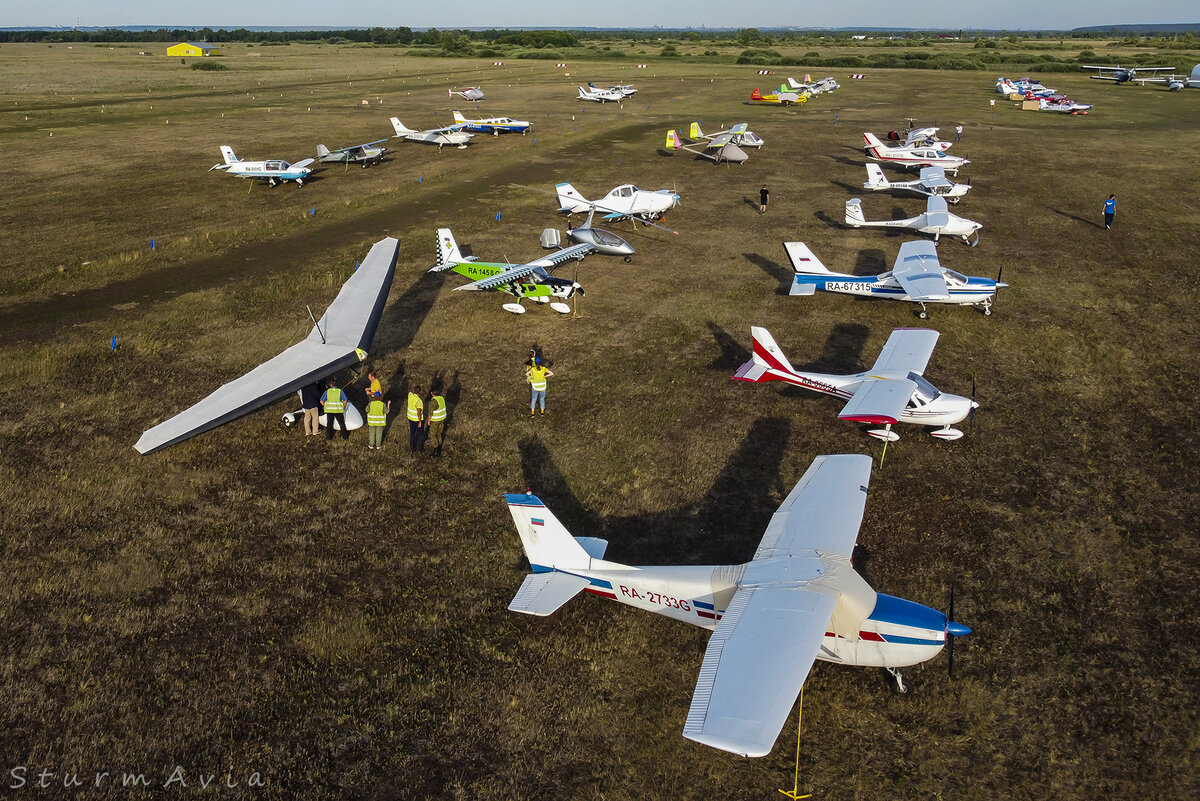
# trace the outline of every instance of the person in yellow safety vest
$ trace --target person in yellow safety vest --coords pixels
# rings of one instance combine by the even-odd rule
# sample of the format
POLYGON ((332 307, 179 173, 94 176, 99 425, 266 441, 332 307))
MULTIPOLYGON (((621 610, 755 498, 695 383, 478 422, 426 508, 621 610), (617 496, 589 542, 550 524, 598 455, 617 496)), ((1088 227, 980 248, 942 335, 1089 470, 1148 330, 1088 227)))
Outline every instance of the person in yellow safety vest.
POLYGON ((336 379, 331 379, 327 390, 321 397, 320 402, 326 417, 326 431, 327 439, 332 439, 335 422, 340 428, 343 439, 349 439, 349 432, 346 426, 344 411, 346 400, 345 392, 338 388, 336 379))
POLYGON ((371 401, 367 404, 367 421, 369 432, 369 449, 381 449, 384 431, 387 423, 387 415, 390 411, 390 401, 383 402, 381 392, 373 392, 371 401))
POLYGON ((440 458, 443 441, 445 423, 447 416, 447 405, 444 397, 440 394, 436 393, 431 396, 428 431, 428 437, 434 449, 433 456, 440 458))
POLYGON ((534 357, 534 362, 526 371, 526 377, 531 386, 532 393, 531 398, 531 416, 533 416, 539 400, 541 404, 541 413, 545 415, 545 403, 548 377, 555 375, 543 363, 541 357, 534 357))
POLYGON ((407 408, 406 413, 410 428, 410 452, 417 452, 423 448, 426 429, 424 427, 424 408, 421 396, 421 385, 413 384, 407 397, 407 408))

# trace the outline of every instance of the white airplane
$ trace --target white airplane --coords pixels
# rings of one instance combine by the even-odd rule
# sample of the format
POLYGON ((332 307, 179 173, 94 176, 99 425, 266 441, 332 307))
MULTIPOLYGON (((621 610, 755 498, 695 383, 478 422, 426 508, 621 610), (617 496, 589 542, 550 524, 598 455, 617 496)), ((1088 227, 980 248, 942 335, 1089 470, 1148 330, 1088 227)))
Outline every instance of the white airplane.
POLYGON ((630 183, 613 188, 602 200, 589 201, 567 181, 556 185, 556 192, 560 205, 559 212, 568 214, 585 213, 595 210, 607 213, 603 219, 619 219, 631 217, 644 221, 658 219, 679 203, 680 196, 670 190, 642 190, 630 183))
POLYGON ((756 757, 770 753, 815 660, 888 669, 903 689, 898 668, 930 660, 955 638, 971 631, 934 608, 875 592, 855 570, 850 560, 864 513, 872 458, 858 454, 818 456, 773 516, 751 562, 738 565, 712 566, 687 565, 636 567, 605 560, 606 540, 572 535, 535 494, 507 494, 505 498, 533 572, 525 578, 508 609, 537 616, 549 616, 582 590, 712 631, 682 733, 685 738, 738 755, 756 757))
POLYGON ((469 101, 478 101, 484 99, 485 95, 483 91, 476 87, 468 87, 462 90, 456 90, 448 89, 448 96, 452 98, 457 95, 469 101))
POLYGON ((525 135, 531 127, 531 122, 519 120, 504 116, 500 117, 473 119, 467 119, 459 110, 453 110, 452 114, 455 121, 455 127, 469 131, 496 135, 506 132, 520 132, 525 135))
POLYGON ((950 141, 940 140, 936 137, 940 129, 936 127, 927 127, 908 131, 904 143, 904 147, 919 147, 932 148, 945 153, 954 143, 950 141))
POLYGON ((926 212, 916 217, 903 220, 867 221, 861 209, 861 200, 857 198, 847 201, 845 211, 845 224, 855 228, 868 227, 900 228, 933 235, 935 243, 940 241, 940 236, 944 235, 960 237, 965 243, 973 247, 977 245, 979 240, 978 231, 982 228, 982 224, 960 217, 949 212, 946 201, 943 197, 930 195, 927 200, 926 212))
POLYGON ((1086 104, 1064 97, 1044 97, 1039 99, 1039 109, 1075 115, 1087 114, 1092 107, 1092 104, 1086 104))
POLYGON ((932 147, 913 147, 905 146, 889 147, 879 140, 873 133, 864 133, 866 155, 876 160, 905 167, 924 166, 938 166, 956 175, 959 168, 970 162, 964 158, 948 155, 942 151, 932 147))
POLYGON ((992 315, 992 306, 997 290, 1009 286, 1000 280, 1000 275, 995 279, 966 275, 940 266, 936 247, 928 241, 912 241, 902 244, 892 270, 879 275, 865 276, 833 272, 827 269, 804 242, 785 242, 784 246, 795 272, 789 295, 808 296, 820 291, 849 294, 861 297, 906 301, 920 304, 919 318, 928 319, 927 303, 980 306, 986 316, 992 315))
POLYGON ((944 169, 940 167, 926 167, 921 169, 919 179, 905 182, 888 182, 879 164, 867 163, 866 167, 868 179, 863 185, 864 189, 877 191, 886 190, 902 190, 928 196, 937 196, 945 198, 949 203, 957 203, 971 188, 969 183, 962 184, 953 182, 946 178, 944 169))
POLYGON ((330 151, 323 143, 317 146, 318 159, 323 163, 360 163, 364 169, 374 163, 379 163, 386 152, 386 148, 376 147, 387 139, 339 149, 330 151))
POLYGON ((603 90, 599 89, 587 90, 580 86, 578 89, 578 99, 602 103, 609 102, 617 102, 622 101, 625 97, 624 93, 618 90, 603 90))
POLYGON ((734 141, 735 134, 728 132, 716 136, 703 138, 700 143, 693 145, 685 144, 681 139, 676 130, 672 129, 667 132, 665 147, 673 151, 684 150, 712 160, 716 163, 724 162, 729 163, 741 163, 747 160, 748 156, 734 141))
POLYGON ((249 161, 239 160, 230 146, 224 145, 219 148, 225 162, 211 166, 210 171, 218 170, 240 177, 265 181, 271 186, 289 181, 295 182, 300 187, 312 170, 308 166, 316 159, 308 158, 294 164, 281 160, 249 161))
POLYGON ((577 291, 581 296, 585 292, 579 283, 550 275, 547 271, 569 260, 580 260, 597 248, 587 243, 575 244, 544 257, 524 264, 482 262, 473 257, 462 256, 450 229, 438 229, 437 263, 429 272, 439 272, 450 269, 471 279, 472 283, 456 287, 454 291, 500 291, 513 295, 518 301, 503 304, 502 308, 514 314, 522 314, 526 311, 519 301, 526 299, 539 303, 548 303, 554 311, 564 314, 572 312, 570 305, 552 298, 570 299, 577 291))
POLYGON ((1170 66, 1164 67, 1132 67, 1124 68, 1118 65, 1112 66, 1082 65, 1081 69, 1092 69, 1097 70, 1097 74, 1088 76, 1092 79, 1111 81, 1118 85, 1122 83, 1135 81, 1146 82, 1164 82, 1157 76, 1143 79, 1138 77, 1139 73, 1173 72, 1175 68, 1170 66))
POLYGON ((937 439, 956 440, 963 436, 963 431, 951 427, 968 417, 978 405, 973 399, 941 392, 924 378, 923 374, 940 333, 927 329, 900 328, 893 331, 874 365, 867 371, 851 375, 832 375, 794 370, 766 328, 751 327, 754 346, 753 357, 739 368, 732 379, 752 382, 783 381, 806 389, 843 399, 846 404, 838 415, 840 419, 886 426, 882 429, 871 429, 866 433, 880 440, 895 441, 900 438, 890 427, 899 422, 935 427, 928 432, 937 439))
POLYGON ((1017 94, 1030 98, 1035 97, 1053 95, 1056 91, 1028 78, 1015 80, 1009 80, 1001 76, 997 81, 996 91, 1006 96, 1017 94))
POLYGON ((460 130, 457 126, 448 126, 443 128, 420 131, 409 129, 394 116, 390 120, 396 133, 396 137, 418 142, 436 145, 440 149, 447 144, 461 148, 465 148, 474 135, 460 130))
MULTIPOLYGON (((148 454, 222 425, 365 360, 383 311, 394 275, 400 241, 389 237, 377 242, 343 286, 334 300, 306 338, 240 377, 225 384, 191 407, 144 432, 134 447, 140 454, 148 454)), ((360 427, 363 422, 361 413, 348 402, 344 413, 348 431, 360 427)))
MULTIPOLYGON (((637 93, 638 90, 632 85, 614 85, 609 87, 607 91, 619 93, 624 97, 629 97, 637 93)), ((588 87, 593 90, 602 91, 594 83, 589 81, 588 83, 588 87)))
POLYGON ((793 90, 806 92, 814 95, 826 92, 830 92, 840 88, 840 84, 832 77, 827 77, 811 83, 802 82, 798 82, 789 77, 788 80, 788 86, 793 90))
POLYGON ((732 136, 731 141, 741 147, 749 147, 762 148, 765 143, 763 139, 753 132, 749 131, 747 123, 738 123, 728 129, 706 134, 702 131, 698 122, 693 122, 690 126, 688 138, 694 141, 713 140, 728 134, 732 136))

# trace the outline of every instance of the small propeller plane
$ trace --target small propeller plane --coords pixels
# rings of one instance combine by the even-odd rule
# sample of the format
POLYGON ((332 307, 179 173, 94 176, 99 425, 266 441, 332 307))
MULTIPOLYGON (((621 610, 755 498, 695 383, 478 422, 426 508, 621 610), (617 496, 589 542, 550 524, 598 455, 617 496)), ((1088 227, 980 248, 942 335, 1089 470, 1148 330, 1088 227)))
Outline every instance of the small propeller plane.
POLYGON ((609 102, 620 102, 626 97, 621 91, 617 90, 586 89, 582 86, 578 87, 578 99, 602 103, 609 102))
POLYGON ((594 210, 607 213, 603 219, 615 219, 634 218, 645 221, 658 219, 679 203, 680 196, 670 190, 643 190, 629 183, 612 189, 602 200, 589 201, 567 181, 556 185, 556 192, 560 205, 559 212, 567 214, 584 213, 594 210))
POLYGON ((1039 109, 1042 110, 1066 113, 1073 115, 1086 115, 1092 107, 1092 104, 1086 104, 1064 97, 1044 97, 1039 99, 1039 109))
POLYGON ((905 167, 937 166, 956 175, 959 168, 971 162, 964 158, 949 155, 933 147, 914 147, 906 146, 888 147, 873 134, 866 131, 864 138, 866 144, 865 151, 866 155, 878 161, 905 167))
POLYGON ((944 197, 949 203, 957 203, 972 188, 969 183, 962 184, 953 182, 946 178, 944 169, 940 167, 926 167, 921 169, 920 179, 904 182, 888 182, 879 164, 867 163, 866 167, 868 179, 863 185, 864 189, 877 191, 886 190, 901 190, 923 195, 944 197))
POLYGON ((1122 67, 1118 65, 1112 66, 1082 65, 1080 69, 1092 69, 1097 70, 1097 74, 1088 76, 1092 79, 1111 81, 1118 85, 1122 83, 1138 81, 1143 83, 1148 81, 1163 82, 1158 76, 1143 79, 1138 77, 1139 73, 1147 73, 1172 72, 1176 69, 1172 66, 1160 67, 1122 67))
POLYGON ((479 101, 484 99, 485 95, 483 91, 476 87, 468 87, 461 90, 448 89, 448 97, 453 98, 456 94, 468 101, 479 101))
POLYGON ((738 123, 730 128, 708 134, 704 133, 701 128, 699 122, 694 122, 690 125, 688 138, 693 141, 714 140, 729 133, 732 137, 731 141, 741 147, 747 147, 762 148, 765 143, 763 139, 753 132, 749 131, 747 123, 738 123))
POLYGON ((710 159, 716 163, 724 162, 729 163, 741 163, 747 160, 748 156, 734 141, 735 134, 728 132, 712 137, 706 137, 697 145, 684 144, 676 130, 672 129, 667 132, 666 141, 666 147, 673 151, 684 150, 702 157, 710 159))
POLYGON ((682 734, 688 739, 738 755, 756 758, 770 753, 815 660, 887 669, 904 688, 897 668, 928 661, 971 630, 940 611, 906 600, 874 592, 850 562, 864 514, 872 458, 861 454, 818 456, 773 516, 751 561, 740 565, 635 567, 605 560, 606 540, 573 536, 536 495, 510 494, 504 496, 531 568, 508 608, 514 612, 548 617, 582 591, 712 631, 682 734))
POLYGON ((502 304, 505 310, 515 314, 522 314, 526 311, 519 301, 526 299, 539 303, 548 303, 554 311, 565 314, 571 312, 571 306, 551 298, 569 299, 576 293, 585 294, 581 285, 576 282, 551 276, 547 271, 569 260, 581 260, 596 248, 589 243, 575 244, 544 257, 524 264, 482 262, 462 255, 450 229, 438 229, 437 263, 429 272, 438 272, 450 269, 471 279, 472 283, 456 287, 454 291, 501 291, 515 296, 518 301, 502 304))
POLYGON ((455 146, 461 149, 466 147, 474 135, 460 130, 454 125, 441 128, 419 131, 407 128, 397 117, 389 118, 396 133, 395 138, 401 138, 412 141, 435 145, 440 149, 447 145, 455 146))
POLYGON ((916 217, 902 220, 866 221, 861 208, 861 199, 855 198, 847 201, 845 211, 845 224, 854 228, 869 227, 899 228, 933 235, 935 243, 939 242, 942 235, 960 237, 964 243, 973 247, 977 245, 979 240, 978 231, 982 228, 982 224, 960 217, 949 212, 946 201, 943 197, 930 195, 927 200, 927 211, 916 217))
POLYGON ((980 306, 986 316, 990 316, 997 290, 1009 286, 1000 280, 966 275, 940 266, 936 247, 928 241, 911 241, 902 244, 892 271, 870 277, 829 271, 804 242, 785 242, 784 246, 795 272, 789 294, 805 296, 821 291, 849 294, 861 297, 906 301, 920 304, 919 318, 928 319, 927 303, 980 306))
POLYGON ((472 132, 487 133, 496 135, 500 133, 513 132, 527 133, 531 126, 531 122, 519 120, 508 117, 497 117, 468 120, 459 110, 453 110, 452 114, 455 121, 455 127, 472 132))
POLYGON ((763 94, 756 88, 751 92, 750 100, 758 102, 785 105, 808 102, 808 94, 801 92, 787 91, 787 87, 782 86, 773 93, 763 94))
POLYGON ((323 163, 359 163, 364 168, 381 162, 386 152, 386 148, 376 146, 388 140, 384 139, 369 143, 337 149, 332 151, 322 144, 317 145, 318 159, 323 163))
MULTIPOLYGON (((637 93, 638 90, 632 85, 614 85, 609 87, 607 91, 619 93, 624 97, 629 97, 637 93)), ((588 87, 593 90, 602 91, 594 83, 589 81, 588 83, 588 87)))
MULTIPOLYGON (((812 82, 798 82, 790 77, 787 80, 789 88, 795 91, 809 93, 807 94, 814 95, 833 91, 840 88, 840 84, 832 77, 828 77, 812 82)), ((809 76, 805 75, 806 81, 808 81, 809 76)))
POLYGON ((230 146, 224 145, 219 148, 225 162, 211 166, 209 171, 219 170, 239 177, 265 181, 271 186, 293 180, 299 188, 312 170, 307 166, 316 160, 308 158, 294 164, 281 160, 249 161, 239 160, 230 146))
POLYGON ((900 438, 890 427, 899 422, 932 427, 930 435, 943 440, 958 440, 964 432, 951 427, 968 417, 978 405, 973 399, 941 392, 924 378, 923 374, 940 334, 935 330, 903 328, 893 330, 875 363, 868 371, 849 375, 832 375, 794 370, 766 328, 751 327, 754 346, 752 358, 739 368, 732 379, 753 382, 782 381, 847 401, 838 418, 886 427, 867 431, 871 437, 894 442, 900 438))
POLYGON ((935 127, 926 127, 918 129, 911 130, 906 134, 904 147, 917 147, 932 148, 942 152, 946 151, 952 146, 954 142, 937 139, 939 128, 935 127))

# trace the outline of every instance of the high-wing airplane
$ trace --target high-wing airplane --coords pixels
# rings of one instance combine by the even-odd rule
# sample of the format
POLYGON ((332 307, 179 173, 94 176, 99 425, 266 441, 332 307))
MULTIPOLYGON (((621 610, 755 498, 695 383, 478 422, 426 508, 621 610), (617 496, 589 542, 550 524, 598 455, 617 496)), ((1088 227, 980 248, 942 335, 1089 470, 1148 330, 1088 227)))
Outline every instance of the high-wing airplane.
POLYGON ((1052 95, 1056 90, 1046 87, 1040 83, 1027 78, 1015 80, 1011 80, 1001 77, 997 79, 996 91, 1006 96, 1018 94, 1031 98, 1052 95))
POLYGON ((364 169, 374 163, 379 163, 386 152, 386 148, 375 146, 387 141, 386 139, 330 151, 324 144, 318 144, 317 151, 319 160, 323 163, 360 163, 364 169))
POLYGON ((645 220, 658 219, 678 204, 680 196, 670 190, 642 190, 630 183, 613 188, 604 198, 597 201, 589 201, 567 181, 555 185, 561 213, 572 214, 589 212, 593 210, 605 212, 605 219, 619 219, 629 217, 645 220))
POLYGON ((224 145, 219 148, 225 162, 211 166, 209 171, 218 170, 240 177, 265 181, 271 186, 293 180, 298 186, 302 186, 304 181, 312 171, 308 166, 315 160, 311 158, 292 164, 282 160, 248 161, 239 160, 230 146, 224 145))
MULTIPOLYGON (((805 92, 812 95, 820 94, 826 92, 830 92, 840 88, 840 84, 832 77, 828 77, 810 83, 802 82, 798 82, 789 77, 788 80, 788 88, 798 92, 805 92)), ((806 80, 809 78, 806 74, 806 80)))
POLYGON ((636 567, 605 560, 606 540, 573 536, 535 494, 511 494, 504 496, 532 569, 508 607, 512 612, 548 616, 583 591, 712 631, 683 730, 684 737, 721 750, 753 758, 770 753, 815 660, 888 669, 903 687, 898 668, 933 659, 952 639, 972 632, 936 609, 875 592, 850 564, 864 512, 872 459, 864 454, 818 456, 773 516, 750 563, 710 567, 691 565, 636 567))
POLYGON ((571 306, 551 298, 570 299, 576 292, 583 296, 584 290, 577 282, 552 276, 548 271, 569 260, 581 260, 595 249, 590 243, 575 244, 544 257, 524 264, 482 262, 462 255, 449 228, 438 229, 437 263, 429 272, 439 272, 449 269, 472 279, 472 283, 456 287, 455 290, 482 291, 501 291, 515 296, 518 301, 504 304, 504 310, 521 315, 526 309, 519 302, 525 298, 539 303, 549 303, 554 312, 571 313, 571 306))
POLYGON ((749 131, 747 123, 738 123, 730 128, 707 134, 702 131, 699 122, 694 122, 690 125, 688 137, 691 141, 713 140, 730 133, 732 142, 741 147, 747 147, 762 148, 765 143, 763 139, 753 132, 749 131))
POLYGON ((944 169, 940 167, 926 167, 921 169, 920 179, 904 182, 888 182, 879 164, 867 163, 866 167, 868 179, 863 185, 864 189, 877 191, 886 190, 902 190, 928 196, 939 196, 944 198, 950 203, 957 203, 971 188, 970 183, 962 184, 953 182, 946 178, 944 169))
MULTIPOLYGON (((217 427, 284 397, 365 359, 377 328, 395 271, 400 240, 388 237, 376 243, 305 339, 242 376, 224 385, 188 409, 144 432, 134 447, 139 453, 148 454, 217 427)), ((362 415, 350 404, 346 404, 345 417, 348 430, 362 426, 362 415)))
POLYGON ((928 315, 926 303, 980 306, 985 315, 990 315, 997 290, 1009 286, 997 279, 965 275, 941 266, 936 247, 928 241, 912 241, 902 244, 892 270, 879 275, 863 276, 829 271, 804 242, 785 242, 784 246, 795 272, 789 295, 813 295, 817 290, 854 295, 860 297, 906 301, 920 304, 919 318, 926 319, 928 315))
POLYGON ((734 141, 735 134, 727 132, 717 136, 702 139, 699 143, 694 145, 684 143, 675 129, 667 131, 666 142, 666 147, 672 151, 685 150, 702 157, 710 159, 717 163, 723 162, 730 163, 741 163, 747 160, 748 156, 734 141))
POLYGON ((1092 104, 1086 104, 1064 97, 1043 97, 1039 99, 1039 106, 1040 110, 1054 111, 1074 115, 1085 115, 1092 108, 1092 104))
POLYGON ((392 116, 390 120, 396 133, 396 138, 401 138, 412 141, 436 145, 440 150, 443 146, 450 145, 460 148, 465 148, 474 135, 460 130, 457 126, 453 125, 441 128, 419 131, 407 128, 398 118, 392 116))
MULTIPOLYGON (((623 97, 629 97, 637 93, 638 90, 632 85, 614 85, 609 87, 607 91, 619 93, 623 97)), ((594 83, 589 81, 588 83, 588 87, 593 90, 602 91, 594 83)))
POLYGON ((1140 73, 1173 72, 1175 68, 1171 66, 1161 67, 1122 67, 1118 65, 1112 66, 1082 65, 1081 69, 1092 69, 1097 70, 1097 74, 1088 76, 1093 79, 1111 81, 1118 85, 1125 82, 1142 81, 1148 81, 1152 79, 1142 79, 1138 77, 1140 73))
POLYGON ((945 153, 954 143, 950 141, 940 140, 936 137, 940 129, 936 127, 926 127, 912 130, 905 136, 904 147, 915 147, 932 148, 945 153))
POLYGON ((448 89, 448 97, 453 98, 456 94, 468 101, 479 101, 484 99, 485 95, 483 91, 476 87, 468 87, 462 90, 458 90, 448 89))
POLYGON ((866 155, 876 160, 905 167, 924 166, 938 166, 956 175, 959 168, 971 162, 964 158, 948 155, 942 151, 932 147, 912 147, 906 146, 888 147, 873 134, 866 131, 864 135, 866 155))
POLYGON ((586 89, 581 86, 578 89, 578 99, 602 103, 609 102, 621 102, 625 97, 624 93, 618 90, 586 89))
POLYGON ((807 93, 790 91, 786 91, 787 87, 782 86, 773 93, 763 94, 756 87, 752 92, 750 98, 752 101, 775 104, 788 105, 807 102, 808 97, 807 93))
POLYGON ((959 237, 965 243, 973 247, 977 245, 979 240, 978 231, 982 228, 982 224, 960 217, 949 212, 946 201, 943 197, 930 195, 927 199, 927 210, 917 217, 901 220, 867 221, 861 209, 861 200, 857 198, 847 201, 845 211, 845 224, 854 228, 869 227, 899 228, 933 235, 935 243, 939 242, 942 235, 959 237))
POLYGON ((469 131, 496 135, 507 132, 517 132, 526 133, 531 127, 531 122, 513 119, 507 116, 476 119, 467 119, 458 109, 452 112, 456 127, 469 131))
POLYGON ((752 358, 740 367, 732 378, 752 382, 782 381, 847 401, 838 418, 886 427, 882 429, 871 429, 866 433, 881 440, 894 441, 899 438, 890 427, 899 422, 932 427, 929 433, 940 440, 956 440, 963 436, 963 432, 951 426, 967 418, 978 405, 973 399, 941 392, 924 378, 923 374, 940 333, 927 329, 900 328, 893 331, 874 365, 867 371, 850 375, 832 375, 794 370, 766 328, 751 327, 754 346, 752 358))

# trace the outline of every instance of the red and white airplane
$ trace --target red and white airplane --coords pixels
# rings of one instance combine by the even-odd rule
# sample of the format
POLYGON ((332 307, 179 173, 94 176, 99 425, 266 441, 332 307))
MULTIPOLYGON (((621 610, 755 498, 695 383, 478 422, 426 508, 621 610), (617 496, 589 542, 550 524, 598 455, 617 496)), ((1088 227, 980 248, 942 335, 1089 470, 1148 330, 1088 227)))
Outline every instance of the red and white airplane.
POLYGON ((866 155, 878 161, 908 168, 915 167, 937 166, 956 175, 959 168, 971 162, 964 158, 949 155, 935 147, 907 146, 888 147, 873 134, 865 131, 864 138, 866 144, 865 151, 866 155))

